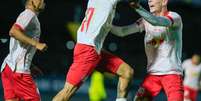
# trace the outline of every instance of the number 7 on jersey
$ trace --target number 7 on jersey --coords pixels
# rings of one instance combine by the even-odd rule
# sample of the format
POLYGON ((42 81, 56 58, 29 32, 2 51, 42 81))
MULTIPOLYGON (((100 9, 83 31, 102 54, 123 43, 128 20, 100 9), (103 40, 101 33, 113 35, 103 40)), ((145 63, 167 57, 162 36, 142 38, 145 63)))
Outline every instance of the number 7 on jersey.
POLYGON ((94 8, 88 8, 86 12, 86 13, 85 17, 81 25, 81 32, 85 32, 84 31, 86 32, 87 31, 91 20, 94 13, 94 8))

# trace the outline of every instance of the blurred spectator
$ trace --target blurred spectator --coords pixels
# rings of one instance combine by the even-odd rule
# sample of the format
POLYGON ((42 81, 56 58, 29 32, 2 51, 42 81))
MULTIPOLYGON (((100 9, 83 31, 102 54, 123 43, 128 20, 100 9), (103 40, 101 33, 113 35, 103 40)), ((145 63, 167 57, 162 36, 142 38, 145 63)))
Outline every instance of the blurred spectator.
POLYGON ((183 63, 182 65, 185 71, 184 86, 184 101, 196 101, 197 96, 198 92, 199 87, 200 89, 199 85, 201 70, 200 55, 196 54, 194 54, 191 59, 186 59, 183 63))

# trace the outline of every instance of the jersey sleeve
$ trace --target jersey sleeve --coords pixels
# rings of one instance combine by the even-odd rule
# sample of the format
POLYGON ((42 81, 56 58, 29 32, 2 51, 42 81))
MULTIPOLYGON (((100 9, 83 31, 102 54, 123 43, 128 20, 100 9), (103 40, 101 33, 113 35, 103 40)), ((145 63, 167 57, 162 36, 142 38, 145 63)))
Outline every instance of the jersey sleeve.
POLYGON ((184 60, 184 62, 182 64, 182 68, 185 70, 187 68, 188 60, 184 60))
POLYGON ((18 17, 14 25, 22 30, 25 30, 28 25, 31 21, 34 16, 34 13, 30 11, 25 11, 21 13, 18 17))
POLYGON ((112 34, 116 35, 120 37, 122 37, 133 34, 134 33, 140 32, 144 31, 144 27, 142 18, 139 19, 134 23, 130 25, 124 26, 118 26, 112 25, 112 26, 111 30, 112 34))
POLYGON ((182 20, 180 15, 175 12, 170 12, 164 16, 169 19, 171 21, 172 25, 172 26, 176 27, 174 26, 180 26, 182 24, 182 20))
POLYGON ((146 10, 141 6, 138 8, 134 10, 148 22, 155 26, 162 26, 167 27, 172 25, 172 24, 171 20, 166 17, 160 16, 156 16, 152 14, 146 10))

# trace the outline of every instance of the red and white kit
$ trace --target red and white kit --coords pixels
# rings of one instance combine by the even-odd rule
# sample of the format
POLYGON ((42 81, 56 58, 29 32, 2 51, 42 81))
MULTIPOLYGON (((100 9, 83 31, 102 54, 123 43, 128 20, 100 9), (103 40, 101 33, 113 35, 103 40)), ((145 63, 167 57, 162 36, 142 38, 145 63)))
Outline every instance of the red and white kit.
POLYGON ((172 101, 176 99, 178 101, 183 101, 183 95, 182 74, 183 70, 181 65, 182 43, 182 22, 181 17, 177 13, 169 11, 161 18, 165 19, 165 21, 157 22, 155 21, 159 18, 155 17, 152 17, 152 15, 146 11, 139 11, 144 13, 140 16, 144 15, 145 17, 150 16, 150 18, 144 19, 146 18, 140 18, 136 23, 126 26, 118 27, 120 26, 115 26, 113 25, 112 29, 112 33, 122 37, 128 35, 138 32, 146 31, 145 32, 145 39, 144 37, 145 50, 147 57, 147 71, 148 75, 145 78, 138 92, 137 93, 136 97, 149 97, 150 100, 160 92, 162 88, 163 88, 168 98, 168 101, 172 101), (165 26, 167 22, 172 25, 165 26), (155 25, 151 24, 152 21, 156 23, 155 25), (146 21, 148 19, 150 22, 146 21))
POLYGON ((71 84, 74 85, 79 86, 86 78, 86 77, 90 75, 94 69, 97 69, 103 71, 107 71, 115 74, 119 67, 123 62, 123 60, 118 57, 107 52, 101 50, 102 48, 103 43, 106 37, 112 26, 113 16, 114 18, 116 5, 118 1, 119 0, 89 0, 87 9, 85 13, 86 13, 84 20, 83 20, 81 25, 77 32, 77 43, 74 50, 74 58, 73 63, 70 68, 68 73, 67 74, 66 81, 71 84))
MULTIPOLYGON (((2 80, 4 90, 4 94, 5 100, 14 99, 25 100, 25 101, 29 100, 34 101, 40 101, 40 97, 39 92, 36 85, 33 80, 30 74, 30 67, 32 59, 37 49, 30 45, 24 44, 20 42, 12 37, 10 39, 9 53, 5 59, 3 63, 1 68, 2 80)), ((27 9, 21 13, 18 17, 14 25, 24 31, 26 35, 36 40, 40 40, 39 39, 41 31, 40 28, 40 24, 36 14, 32 11, 28 9, 27 9)))
POLYGON ((201 64, 197 65, 195 65, 192 63, 192 59, 188 59, 184 61, 182 65, 184 69, 185 76, 184 81, 184 97, 185 101, 196 101, 196 99, 198 92, 200 83, 199 81, 201 80, 199 80, 201 73, 201 64))

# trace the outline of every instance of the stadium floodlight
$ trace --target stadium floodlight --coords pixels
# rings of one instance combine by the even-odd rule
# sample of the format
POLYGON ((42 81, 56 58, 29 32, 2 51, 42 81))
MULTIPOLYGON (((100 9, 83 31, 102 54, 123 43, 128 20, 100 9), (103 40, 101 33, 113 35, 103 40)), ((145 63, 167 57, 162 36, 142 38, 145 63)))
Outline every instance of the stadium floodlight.
POLYGON ((6 43, 8 40, 9 39, 3 38, 1 40, 0 38, 1 43, 6 43))

